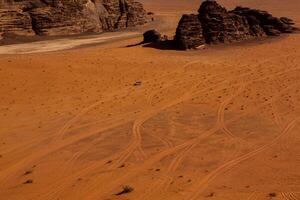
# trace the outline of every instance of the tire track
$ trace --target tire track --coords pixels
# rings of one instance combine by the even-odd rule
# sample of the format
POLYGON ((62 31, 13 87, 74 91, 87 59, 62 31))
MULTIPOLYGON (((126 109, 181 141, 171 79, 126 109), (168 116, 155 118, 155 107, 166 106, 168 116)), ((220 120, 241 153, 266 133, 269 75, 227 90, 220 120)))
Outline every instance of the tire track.
POLYGON ((281 195, 287 200, 298 200, 297 196, 292 192, 282 192, 281 195))
MULTIPOLYGON (((244 90, 245 86, 243 83, 238 89, 236 93, 232 95, 224 101, 223 101, 219 107, 217 115, 217 121, 215 125, 215 129, 220 130, 218 129, 224 130, 225 125, 224 122, 225 108, 233 99, 233 98, 239 94, 244 90)), ((188 148, 181 153, 180 156, 176 157, 175 158, 170 165, 167 171, 167 172, 169 175, 169 176, 176 171, 176 170, 185 158, 190 151, 194 146, 192 146, 188 148)), ((235 137, 231 132, 227 132, 227 135, 232 138, 236 138, 235 137)), ((205 136, 208 137, 212 134, 216 132, 214 130, 207 135, 205 136)), ((171 182, 168 183, 167 186, 168 187, 173 180, 173 178, 172 178, 171 182)))
MULTIPOLYGON (((175 172, 174 171, 178 168, 179 165, 186 156, 190 150, 194 148, 197 144, 198 143, 196 143, 191 146, 184 149, 182 153, 180 153, 174 158, 169 167, 167 170, 167 175, 163 176, 167 178, 157 181, 159 182, 155 184, 155 190, 159 190, 162 186, 167 184, 167 186, 165 187, 168 187, 173 180, 174 179, 170 177, 170 174, 175 172), (169 180, 169 181, 168 185, 167 180, 169 180)), ((219 110, 218 111, 217 123, 213 129, 205 133, 203 138, 207 137, 214 133, 218 130, 220 129, 226 132, 228 136, 239 141, 239 143, 244 142, 245 141, 241 139, 236 137, 226 128, 224 120, 224 113, 226 105, 233 99, 235 95, 233 95, 233 96, 224 101, 220 106, 219 110)), ((254 81, 249 81, 246 83, 242 84, 242 86, 240 86, 236 95, 243 91, 243 90, 246 86, 247 85, 258 80, 252 80, 254 81)), ((149 189, 147 193, 140 198, 147 199, 151 193, 153 193, 154 189, 149 189)), ((262 78, 265 79, 266 77, 262 78)))
MULTIPOLYGON (((273 74, 274 77, 274 75, 281 75, 279 74, 287 73, 289 71, 294 70, 296 69, 292 69, 287 71, 281 72, 277 72, 279 73, 273 74)), ((181 149, 179 146, 178 149, 181 149)), ((271 76, 267 76, 270 77, 272 76, 272 75, 271 76)), ((264 78, 266 78, 265 76, 264 78)), ((183 97, 183 99, 184 99, 184 98, 183 97)), ((180 101, 179 100, 179 102, 180 102, 180 101)), ((171 104, 171 106, 172 106, 172 105, 171 104)), ((168 106, 167 105, 167 107, 168 107, 168 106)), ((163 109, 164 109, 164 108, 163 107, 163 109)))
POLYGON ((297 194, 293 192, 291 192, 290 195, 294 200, 299 200, 299 198, 297 194))
MULTIPOLYGON (((193 148, 197 142, 198 141, 202 138, 200 136, 199 138, 195 138, 188 141, 180 145, 178 145, 171 149, 169 149, 160 153, 153 157, 144 162, 144 165, 149 167, 155 163, 159 161, 165 157, 170 155, 173 154, 178 151, 186 148, 189 146, 191 146, 193 148)), ((263 80, 270 77, 275 77, 291 71, 295 70, 297 69, 290 69, 283 72, 277 72, 267 76, 250 81, 247 82, 250 83, 251 83, 255 81, 263 80)), ((107 184, 105 188, 103 188, 104 191, 108 191, 112 190, 112 188, 116 187, 117 184, 118 186, 119 181, 114 181, 110 184, 107 184)), ((120 180, 128 179, 129 177, 130 172, 119 179, 120 180)), ((140 169, 136 169, 133 173, 136 174, 140 172, 140 169)), ((184 100, 189 99, 184 96, 181 98, 184 100)), ((212 130, 210 130, 214 132, 218 130, 216 129, 212 130)), ((262 105, 264 106, 270 103, 266 103, 262 105)), ((212 134, 209 132, 207 132, 204 136, 207 134, 212 134)), ((98 194, 101 192, 100 191, 96 193, 98 194)), ((233 121, 235 120, 231 120, 229 121, 233 121)), ((164 110, 165 108, 161 109, 164 110)), ((172 103, 171 107, 173 105, 172 103)), ((92 196, 91 199, 93 199, 92 196)), ((96 185, 98 184, 93 184, 96 185)))
POLYGON ((186 199, 190 200, 194 200, 198 198, 198 197, 208 184, 218 176, 227 171, 228 171, 237 165, 253 157, 269 148, 275 144, 284 136, 292 130, 296 124, 298 120, 298 118, 296 119, 291 121, 284 129, 281 134, 280 134, 274 139, 269 143, 255 150, 245 154, 224 164, 223 164, 209 174, 199 182, 197 184, 195 187, 197 188, 197 191, 195 192, 187 198, 186 199))
POLYGON ((280 193, 284 200, 296 200, 289 194, 291 193, 284 192, 282 192, 280 193))
MULTIPOLYGON (((187 68, 190 65, 198 63, 202 61, 203 60, 195 60, 197 61, 193 61, 188 63, 184 65, 183 69, 180 69, 174 72, 175 73, 183 73, 187 71, 186 67, 187 68)), ((60 130, 60 132, 63 132, 64 129, 67 129, 68 124, 70 124, 70 121, 74 121, 72 120, 76 121, 73 119, 74 117, 73 118, 69 120, 60 130)), ((36 142, 33 143, 31 140, 31 143, 27 143, 22 146, 23 147, 29 146, 31 144, 36 144, 36 142)), ((273 59, 270 58, 268 59, 267 59, 263 62, 268 62, 268 61, 273 59)), ((85 111, 82 110, 81 112, 76 115, 81 115, 79 114, 85 111)), ((118 90, 116 93, 115 91, 115 94, 119 94, 118 90)), ((280 57, 285 57, 281 55, 280 55, 280 57)), ((154 79, 150 79, 147 81, 152 80, 154 79)), ((167 76, 170 74, 165 75, 167 76)))
MULTIPOLYGON (((166 191, 168 188, 174 180, 174 177, 172 177, 172 174, 174 174, 176 170, 185 158, 190 151, 191 150, 198 144, 196 142, 195 144, 185 149, 174 158, 168 168, 164 176, 165 177, 164 179, 160 179, 155 185, 154 183, 154 188, 150 188, 146 193, 141 196, 141 199, 148 199, 151 194, 155 191, 161 190, 163 187, 166 191)), ((219 107, 217 114, 217 121, 212 131, 209 131, 203 134, 202 139, 203 139, 210 136, 210 135, 214 133, 218 130, 223 130, 225 127, 224 118, 224 114, 225 108, 232 100, 232 99, 243 91, 246 85, 242 84, 238 89, 237 92, 232 95, 224 101, 223 101, 219 107)), ((229 137, 234 139, 236 138, 231 132, 227 132, 229 137)))
MULTIPOLYGON (((123 161, 128 158, 129 154, 133 153, 135 148, 137 147, 135 146, 139 143, 140 139, 140 136, 139 138, 138 134, 135 134, 133 137, 133 141, 131 145, 130 145, 128 149, 121 153, 119 160, 118 164, 114 164, 113 167, 118 167, 119 164, 123 161)), ((106 163, 102 161, 100 162, 102 163, 101 166, 102 166, 106 163)), ((118 155, 116 156, 111 157, 113 158, 111 159, 116 159, 114 158, 113 157, 118 157, 118 155)), ((150 114, 150 116, 148 118, 152 116, 154 114, 150 114)), ((177 101, 174 103, 177 104, 177 101)), ((164 109, 166 108, 162 108, 162 110, 164 109)), ((89 166, 89 168, 87 170, 91 168, 89 166)), ((159 108, 158 113, 160 110, 159 108)), ((153 113, 155 114, 158 112, 153 113)), ((77 177, 80 176, 79 174, 77 177)), ((144 120, 140 121, 143 122, 143 121, 144 120)), ((146 116, 146 118, 145 121, 147 118, 146 116)))
MULTIPOLYGON (((200 135, 199 137, 192 139, 182 144, 178 145, 171 149, 169 149, 160 153, 148 160, 150 164, 153 161, 157 162, 164 158, 165 157, 173 154, 177 152, 177 151, 184 150, 187 148, 189 148, 188 150, 192 149, 202 137, 200 135)), ((273 74, 260 78, 250 81, 247 82, 250 83, 251 83, 255 81, 263 80, 270 77, 275 77, 282 74, 295 70, 296 69, 289 69, 291 70, 287 70, 284 72, 277 72, 273 74)), ((211 134, 211 132, 215 132, 219 129, 217 128, 213 128, 213 129, 203 134, 204 138, 207 135, 211 134)), ((110 189, 116 187, 112 185, 117 185, 117 183, 113 183, 108 187, 111 188, 106 190, 112 190, 110 189)), ((269 104, 269 102, 265 103, 264 103, 260 106, 264 106, 269 104)), ((236 120, 237 119, 233 119, 228 122, 229 123, 236 120)), ((136 169, 136 173, 138 173, 140 169, 136 169)), ((120 180, 126 179, 125 176, 120 180)), ((145 162, 146 167, 148 163, 148 162, 145 162)))
MULTIPOLYGON (((226 100, 221 104, 219 109, 218 112, 217 123, 215 127, 215 130, 211 132, 213 133, 220 129, 223 130, 224 130, 224 126, 226 128, 224 121, 224 113, 226 105, 230 102, 235 95, 234 95, 227 100, 226 100)), ((167 174, 174 173, 174 172, 177 168, 179 164, 184 158, 191 149, 194 148, 195 145, 186 149, 181 153, 180 153, 178 157, 176 156, 169 167, 167 171, 167 174)), ((166 180, 160 180, 159 183, 155 184, 155 188, 159 188, 163 185, 166 184, 166 180)), ((245 141, 236 137, 230 131, 228 135, 229 136, 232 138, 236 139, 240 142, 244 142, 245 141)), ((237 93, 240 93, 246 86, 246 84, 244 84, 239 88, 237 93)), ((170 184, 173 180, 174 179, 170 178, 170 175, 166 175, 167 178, 165 178, 170 180, 168 185, 170 185, 170 184)), ((144 199, 147 199, 148 195, 144 196, 143 194, 144 199)), ((151 194, 153 192, 153 188, 152 190, 150 189, 151 194)))
MULTIPOLYGON (((155 114, 152 114, 150 117, 150 118, 154 115, 160 112, 163 110, 165 110, 167 108, 177 104, 185 100, 186 100, 187 96, 189 100, 191 94, 195 94, 195 91, 194 93, 192 89, 191 92, 188 92, 183 95, 182 98, 179 99, 172 103, 167 105, 166 107, 161 109, 160 111, 159 109, 159 112, 155 112, 155 114)), ((118 164, 119 164, 121 163, 119 161, 117 165, 114 165, 115 168, 118 164)), ((224 83, 221 83, 221 87, 223 84, 224 83)), ((129 156, 125 157, 127 159, 128 157, 129 156)), ((203 89, 206 90, 206 89, 207 88, 203 89)), ((196 88, 198 87, 193 87, 196 88)), ((198 90, 197 92, 199 92, 198 90)), ((122 161, 124 161, 123 159, 122 161)), ((149 117, 148 118, 149 120, 149 117)))
POLYGON ((254 192, 246 199, 249 200, 257 200, 258 196, 259 198, 259 193, 255 191, 256 192, 254 192))
MULTIPOLYGON (((158 109, 151 112, 151 111, 144 116, 139 117, 134 123, 133 126, 132 133, 133 131, 133 136, 132 141, 127 150, 124 151, 116 163, 111 167, 115 168, 119 166, 125 162, 135 151, 138 151, 142 158, 142 159, 146 159, 146 155, 143 150, 141 146, 142 138, 140 130, 140 127, 149 119, 163 110, 174 105, 176 105, 181 102, 182 102, 181 98, 180 98, 169 105, 167 104, 160 109, 159 107, 158 109)), ((195 89, 198 87, 193 86, 191 91, 184 94, 183 97, 192 95, 194 92, 193 88, 195 89)), ((186 64, 183 68, 185 69, 187 67, 193 64, 199 63, 199 60, 198 60, 186 64)), ((150 105, 152 105, 151 100, 153 98, 148 98, 150 102, 150 105)), ((193 81, 198 79, 194 78, 193 81)), ((170 84, 171 87, 174 84, 170 84)), ((211 78, 215 77, 216 76, 212 76, 211 78)), ((149 96, 154 96, 153 94, 149 96)), ((209 79, 206 80, 209 81, 209 79)), ((233 71, 235 70, 230 70, 233 71)))

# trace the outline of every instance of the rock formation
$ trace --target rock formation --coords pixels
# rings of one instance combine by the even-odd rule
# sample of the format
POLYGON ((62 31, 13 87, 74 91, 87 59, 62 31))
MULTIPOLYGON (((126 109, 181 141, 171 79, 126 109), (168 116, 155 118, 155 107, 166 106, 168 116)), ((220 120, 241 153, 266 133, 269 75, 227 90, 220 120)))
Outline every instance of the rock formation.
POLYGON ((183 49, 189 49, 200 46, 204 43, 204 38, 202 29, 202 25, 198 19, 198 16, 193 14, 189 14, 191 15, 183 15, 179 23, 174 40, 176 44, 175 44, 178 48, 183 49))
POLYGON ((154 30, 148 30, 150 31, 146 31, 143 35, 143 39, 144 37, 142 44, 147 43, 153 43, 158 42, 162 40, 162 36, 161 35, 158 31, 154 30))
POLYGON ((0 36, 12 34, 15 35, 65 35, 92 32, 112 31, 143 24, 146 23, 146 12, 143 8, 142 4, 133 0, 0 0, 0 36))
POLYGON ((223 7, 219 5, 216 1, 208 0, 203 2, 198 11, 197 15, 192 14, 188 15, 183 15, 176 30, 176 34, 174 38, 174 42, 177 48, 184 49, 194 49, 204 44, 227 43, 265 36, 274 36, 283 33, 290 33, 296 30, 296 29, 292 20, 284 17, 282 18, 277 18, 265 11, 241 7, 236 7, 233 11, 228 11, 223 7))

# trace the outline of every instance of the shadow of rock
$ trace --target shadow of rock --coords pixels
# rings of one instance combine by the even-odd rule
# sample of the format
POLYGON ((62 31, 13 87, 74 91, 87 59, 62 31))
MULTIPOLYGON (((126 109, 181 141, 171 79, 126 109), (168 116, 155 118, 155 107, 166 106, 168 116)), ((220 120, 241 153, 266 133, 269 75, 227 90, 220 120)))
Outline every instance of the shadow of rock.
POLYGON ((175 44, 173 40, 164 40, 166 41, 161 41, 153 43, 147 43, 142 46, 144 47, 153 48, 163 50, 175 50, 180 51, 180 49, 176 48, 175 44))
POLYGON ((135 44, 128 45, 125 47, 131 47, 140 46, 154 48, 164 50, 178 50, 175 45, 174 40, 170 40, 169 41, 168 36, 164 35, 163 36, 157 31, 153 29, 153 30, 146 31, 143 35, 143 41, 135 44))
POLYGON ((144 42, 139 42, 139 43, 127 45, 126 47, 132 47, 139 46, 145 44, 144 42))
POLYGON ((125 47, 130 47, 141 46, 147 48, 152 48, 162 50, 172 50, 181 51, 183 50, 178 49, 175 44, 173 40, 164 40, 166 41, 161 41, 149 43, 142 42, 134 44, 128 45, 125 47))

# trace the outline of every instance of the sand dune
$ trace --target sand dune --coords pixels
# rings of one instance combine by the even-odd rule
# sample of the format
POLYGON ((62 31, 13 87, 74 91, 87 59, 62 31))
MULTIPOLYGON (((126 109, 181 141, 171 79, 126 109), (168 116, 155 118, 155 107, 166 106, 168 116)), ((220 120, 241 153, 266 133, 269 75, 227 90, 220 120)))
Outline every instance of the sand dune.
MULTIPOLYGON (((214 199, 221 200, 252 199, 300 199, 300 125, 300 34, 292 34, 284 37, 208 48, 203 50, 186 52, 148 48, 138 46, 127 48, 126 45, 138 43, 142 38, 128 38, 83 48, 52 52, 37 53, 37 51, 59 50, 72 47, 77 41, 66 39, 66 46, 59 47, 58 41, 38 43, 22 46, 6 49, 2 46, 0 51, 13 54, 0 56, 0 145, 0 199, 19 200, 123 200, 127 199, 140 200, 191 200, 214 199), (123 186, 130 186, 134 191, 119 196, 123 186), (38 48, 41 43, 53 48, 38 48), (32 54, 19 55, 24 52, 32 54)), ((193 12, 199 1, 171 1, 145 1, 147 7, 171 22, 166 32, 171 36, 176 17, 186 10, 193 12), (167 7, 172 2, 173 8, 167 7)), ((224 1, 225 5, 239 4, 254 5, 300 20, 299 4, 292 0, 281 3, 275 1, 224 1)), ((78 42, 92 42, 94 38, 78 42)), ((104 37, 94 39, 101 42, 104 37)))

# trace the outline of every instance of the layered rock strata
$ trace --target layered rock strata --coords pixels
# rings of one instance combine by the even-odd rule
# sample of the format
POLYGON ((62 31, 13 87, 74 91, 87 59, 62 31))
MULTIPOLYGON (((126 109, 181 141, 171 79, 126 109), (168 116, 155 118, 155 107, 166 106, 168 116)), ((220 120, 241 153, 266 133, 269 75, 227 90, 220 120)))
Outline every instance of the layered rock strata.
POLYGON ((147 20, 145 11, 142 4, 133 0, 2 0, 0 3, 0 36, 3 36, 11 34, 18 35, 65 35, 92 32, 113 31, 144 24, 147 20))

